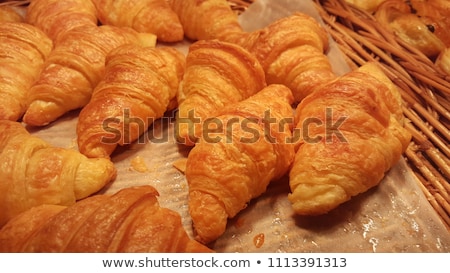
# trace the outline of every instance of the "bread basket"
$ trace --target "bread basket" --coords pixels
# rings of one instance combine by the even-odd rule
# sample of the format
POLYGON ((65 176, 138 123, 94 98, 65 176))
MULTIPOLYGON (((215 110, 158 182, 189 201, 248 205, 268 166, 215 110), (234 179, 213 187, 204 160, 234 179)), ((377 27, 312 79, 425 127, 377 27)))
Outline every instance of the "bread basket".
MULTIPOLYGON (((445 225, 450 230, 450 145, 450 87, 449 76, 444 74, 425 56, 407 44, 403 43, 392 33, 382 28, 372 15, 349 5, 343 0, 313 0, 330 35, 337 43, 351 68, 355 68, 369 61, 376 61, 381 64, 386 74, 400 87, 405 104, 403 110, 408 122, 406 126, 413 136, 412 140, 404 156, 422 191, 445 225)), ((258 0, 228 0, 231 7, 237 14, 244 12, 248 6, 258 0)), ((0 3, 0 5, 19 6, 26 6, 30 1, 7 1, 0 3)))

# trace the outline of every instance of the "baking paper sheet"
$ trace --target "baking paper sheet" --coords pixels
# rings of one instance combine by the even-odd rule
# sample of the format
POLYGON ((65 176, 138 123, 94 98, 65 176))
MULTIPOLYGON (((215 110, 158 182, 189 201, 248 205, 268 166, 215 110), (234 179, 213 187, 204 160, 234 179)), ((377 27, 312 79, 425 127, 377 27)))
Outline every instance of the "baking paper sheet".
MULTIPOLYGON (((264 195, 250 202, 249 206, 234 218, 230 220, 225 234, 209 246, 218 252, 396 252, 450 252, 450 234, 421 191, 412 173, 402 159, 386 176, 379 186, 352 199, 327 215, 316 217, 303 217, 294 215, 287 197, 289 190, 288 181, 286 177, 278 181, 274 181, 264 195)), ((177 144, 173 137, 174 113, 168 113, 165 117, 155 122, 147 133, 134 143, 116 150, 112 158, 118 170, 117 178, 98 194, 113 193, 128 186, 153 185, 160 193, 159 201, 161 206, 176 210, 182 217, 184 226, 189 235, 193 236, 192 225, 188 212, 188 186, 184 175, 173 166, 174 161, 187 157, 188 148, 177 144), (146 170, 136 170, 135 160, 141 160, 146 170)), ((311 1, 278 1, 258 0, 239 18, 245 29, 250 31, 262 27, 279 18, 297 11, 308 13, 320 19, 311 1)), ((56 146, 77 149, 76 138, 76 128, 78 111, 73 111, 45 128, 33 129, 29 127, 33 134, 41 137, 56 146)), ((335 72, 340 74, 349 71, 342 56, 332 41, 329 56, 335 72)), ((174 46, 186 54, 189 42, 185 41, 174 46)))

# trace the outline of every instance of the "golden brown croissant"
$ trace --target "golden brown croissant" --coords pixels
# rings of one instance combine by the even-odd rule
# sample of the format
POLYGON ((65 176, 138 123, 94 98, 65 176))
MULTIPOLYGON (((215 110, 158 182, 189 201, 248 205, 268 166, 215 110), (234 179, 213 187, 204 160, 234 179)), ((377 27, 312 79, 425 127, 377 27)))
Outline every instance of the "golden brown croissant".
POLYGON ((326 213, 355 196, 379 184, 385 174, 400 158, 410 141, 410 135, 403 125, 402 104, 400 95, 396 87, 375 63, 367 63, 358 69, 342 76, 334 81, 326 84, 304 99, 297 107, 296 120, 296 130, 302 130, 298 143, 299 147, 290 174, 290 185, 292 193, 288 197, 291 202, 296 213, 303 215, 316 215, 326 213))
POLYGON ((7 6, 0 6, 0 22, 23 22, 24 20, 24 19, 21 14, 18 13, 13 7, 7 6))
POLYGON ((182 143, 188 145, 193 145, 198 137, 204 120, 215 114, 216 111, 227 105, 243 100, 256 93, 266 86, 264 71, 256 58, 246 50, 238 45, 217 40, 204 40, 196 42, 190 46, 186 59, 186 70, 179 88, 177 97, 178 101, 178 111, 176 125, 177 132, 176 133, 178 140, 182 143))
POLYGON ((95 26, 82 26, 61 34, 52 51, 45 62, 43 70, 37 80, 29 90, 29 106, 22 120, 28 124, 34 126, 45 126, 69 111, 83 107, 89 102, 93 90, 100 80, 104 72, 106 55, 113 49, 121 45, 131 43, 155 46, 155 36, 151 34, 145 34, 139 33, 130 28, 124 28, 105 25, 99 27, 95 26))
POLYGON ((210 118, 208 122, 212 127, 208 130, 203 132, 201 140, 192 148, 187 158, 185 173, 189 188, 189 210, 196 233, 196 239, 204 243, 208 243, 216 239, 224 233, 227 223, 227 219, 232 217, 245 208, 248 202, 264 193, 270 182, 279 179, 287 172, 294 157, 294 146, 291 141, 292 137, 291 127, 293 120, 293 110, 291 105, 293 98, 291 91, 283 85, 270 85, 248 99, 224 108, 218 116, 210 118))
POLYGON ((166 0, 93 0, 98 12, 99 21, 104 24, 125 27, 130 27, 140 32, 152 33, 156 35, 158 40, 164 42, 175 42, 183 40, 184 36, 183 28, 176 13, 171 8, 169 4, 166 0))
POLYGON ((413 1, 385 0, 378 8, 375 14, 377 21, 390 30, 401 40, 414 47, 430 58, 434 58, 442 52, 445 48, 450 46, 450 35, 448 31, 450 24, 450 18, 444 13, 445 9, 435 6, 431 3, 420 1, 413 1))
POLYGON ((178 16, 183 27, 185 36, 192 40, 206 40, 213 39, 226 40, 228 35, 234 34, 236 32, 242 32, 242 28, 239 23, 237 15, 231 8, 227 0, 168 0, 171 6, 178 16))
POLYGON ((152 186, 140 186, 123 189, 112 195, 95 195, 80 201, 69 207, 53 205, 43 205, 32 208, 22 213, 7 223, 0 231, 0 252, 31 252, 60 253, 64 252, 77 253, 110 252, 118 253, 145 252, 198 252, 205 253, 214 251, 190 238, 182 226, 181 217, 177 212, 159 206, 157 198, 159 194, 152 186))
POLYGON ((31 136, 21 123, 13 121, 1 120, 0 125, 0 159, 1 163, 0 168, 0 226, 16 215, 34 206, 42 204, 48 204, 71 205, 77 200, 84 198, 98 191, 114 178, 116 171, 112 161, 105 159, 89 159, 76 150, 54 147, 38 137, 31 136))
POLYGON ((327 33, 323 27, 312 17, 303 13, 296 12, 290 16, 284 17, 275 21, 263 29, 231 36, 229 42, 234 42, 242 46, 255 55, 263 67, 266 75, 267 84, 283 84, 291 89, 296 101, 299 102, 315 88, 322 83, 326 82, 336 77, 332 70, 331 64, 325 53, 328 48, 328 38, 327 33))
POLYGON ((59 34, 69 31, 69 30, 80 26, 91 25, 89 26, 97 25, 97 16, 95 7, 91 1, 81 0, 31 0, 28 6, 25 21, 36 26, 42 30, 54 41, 55 41, 59 34))
POLYGON ((371 13, 375 12, 380 4, 386 0, 373 0, 369 1, 365 0, 345 0, 345 2, 360 9, 368 12, 371 13))
POLYGON ((39 29, 29 24, 17 22, 7 22, 0 25, 0 89, 0 119, 4 119, 16 121, 21 118, 27 107, 27 92, 39 75, 44 63, 52 48, 52 41, 39 29))
POLYGON ((109 157, 117 146, 129 144, 134 141, 147 130, 153 121, 163 116, 168 107, 171 100, 175 98, 185 67, 185 56, 174 48, 164 47, 153 48, 134 45, 124 45, 113 50, 107 57, 104 77, 94 90, 91 100, 80 112, 77 129, 79 150, 84 154, 90 157, 109 157))

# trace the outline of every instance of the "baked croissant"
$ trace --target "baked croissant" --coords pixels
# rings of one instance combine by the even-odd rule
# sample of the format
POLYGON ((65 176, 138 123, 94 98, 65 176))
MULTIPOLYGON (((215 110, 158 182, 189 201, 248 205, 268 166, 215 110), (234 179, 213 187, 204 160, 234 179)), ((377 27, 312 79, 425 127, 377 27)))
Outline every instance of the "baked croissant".
POLYGON ((27 92, 39 75, 45 60, 50 53, 53 45, 51 40, 39 29, 29 24, 18 22, 5 22, 0 25, 0 64, 0 119, 5 119, 15 121, 21 118, 27 107, 27 92))
POLYGON ((371 13, 375 12, 380 4, 387 0, 373 0, 369 1, 365 0, 345 0, 345 2, 360 9, 368 12, 371 13))
POLYGON ((186 71, 180 84, 179 91, 177 95, 178 105, 178 110, 176 124, 176 133, 178 141, 186 145, 193 145, 198 137, 201 130, 202 122, 207 118, 215 114, 215 112, 225 106, 245 99, 256 93, 266 86, 264 71, 256 58, 246 50, 238 45, 217 40, 203 40, 196 42, 190 46, 186 59, 186 71))
POLYGON ((205 243, 213 241, 224 233, 227 223, 227 219, 233 217, 247 206, 248 202, 264 193, 270 182, 279 179, 287 172, 294 157, 294 146, 292 142, 293 109, 291 105, 293 98, 291 91, 283 85, 270 85, 248 99, 223 108, 217 117, 211 117, 208 122, 210 128, 202 133, 202 137, 192 149, 188 155, 186 163, 185 173, 189 189, 189 210, 198 241, 205 243))
POLYGON ((335 78, 329 59, 325 54, 328 48, 328 38, 327 33, 323 27, 311 16, 300 12, 296 12, 290 16, 284 17, 273 22, 265 28, 248 33, 243 33, 231 36, 228 41, 236 43, 245 48, 256 56, 265 71, 267 84, 283 84, 290 88, 295 98, 295 102, 300 102, 303 98, 312 92, 312 90, 322 83, 327 82, 335 78))
POLYGON ((183 27, 185 36, 192 40, 208 40, 213 39, 226 40, 229 35, 234 35, 234 33, 243 31, 238 19, 237 15, 231 8, 227 0, 205 0, 201 1, 195 0, 168 0, 173 10, 176 12, 183 27))
POLYGON ((167 0, 92 0, 97 9, 99 21, 104 24, 125 27, 130 27, 140 32, 146 32, 155 34, 158 40, 165 42, 175 42, 183 40, 184 35, 183 28, 176 13, 171 8, 167 0))
POLYGON ((33 126, 45 126, 69 111, 81 108, 89 102, 93 90, 100 80, 104 72, 106 55, 113 49, 124 44, 132 43, 155 46, 155 36, 151 34, 145 34, 139 33, 130 28, 122 28, 105 25, 99 27, 95 26, 84 26, 73 29, 61 35, 47 59, 42 72, 37 80, 29 90, 29 105, 23 117, 24 122, 33 126))
POLYGON ((185 56, 174 48, 164 47, 153 48, 134 45, 124 45, 113 50, 107 57, 104 77, 94 90, 91 100, 80 112, 77 128, 79 151, 90 157, 109 157, 117 146, 129 144, 134 141, 147 130, 153 121, 163 116, 168 107, 171 100, 175 98, 185 67, 185 56))
POLYGON ((180 215, 176 212, 166 208, 160 207, 157 199, 158 193, 152 186, 140 186, 123 189, 112 195, 95 195, 80 201, 69 207, 54 205, 43 205, 32 208, 12 219, 0 231, 0 252, 7 253, 28 252, 61 253, 65 252, 76 253, 112 252, 116 253, 147 252, 213 252, 212 250, 196 241, 191 239, 183 228, 180 215))
POLYGON ((0 6, 0 22, 23 22, 24 20, 24 19, 21 14, 20 14, 13 8, 9 6, 0 6))
POLYGON ((93 5, 92 1, 82 0, 31 0, 29 5, 27 6, 27 10, 25 18, 26 22, 34 25, 42 30, 54 41, 56 40, 59 34, 64 33, 74 28, 87 25, 93 26, 97 24, 97 18, 95 6, 93 5))
POLYGON ((42 204, 72 205, 77 200, 82 199, 98 191, 115 178, 116 171, 112 161, 105 159, 89 159, 76 150, 54 147, 38 137, 31 136, 21 123, 13 121, 0 120, 0 162, 0 218, 0 226, 16 215, 32 207, 42 204))
POLYGON ((302 215, 315 215, 324 214, 337 207, 351 198, 379 184, 388 170, 398 161, 408 145, 411 136, 403 126, 402 103, 400 95, 396 87, 375 63, 367 63, 356 70, 348 73, 333 81, 324 85, 303 100, 296 109, 296 131, 302 130, 297 143, 298 147, 294 162, 289 174, 291 191, 288 197, 296 213, 302 215))

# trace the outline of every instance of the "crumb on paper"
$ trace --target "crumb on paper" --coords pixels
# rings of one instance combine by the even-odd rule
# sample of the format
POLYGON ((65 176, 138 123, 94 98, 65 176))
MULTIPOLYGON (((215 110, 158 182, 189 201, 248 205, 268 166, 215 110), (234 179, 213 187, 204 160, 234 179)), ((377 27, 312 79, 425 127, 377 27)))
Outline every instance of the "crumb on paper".
POLYGON ((186 168, 187 158, 183 158, 176 160, 172 165, 178 170, 183 173, 185 173, 186 168))
POLYGON ((264 243, 265 236, 264 233, 260 233, 255 236, 254 235, 253 242, 256 248, 261 248, 264 243))
POLYGON ((149 170, 145 162, 144 158, 141 157, 141 156, 137 156, 131 160, 131 169, 142 173, 147 172, 149 170))

